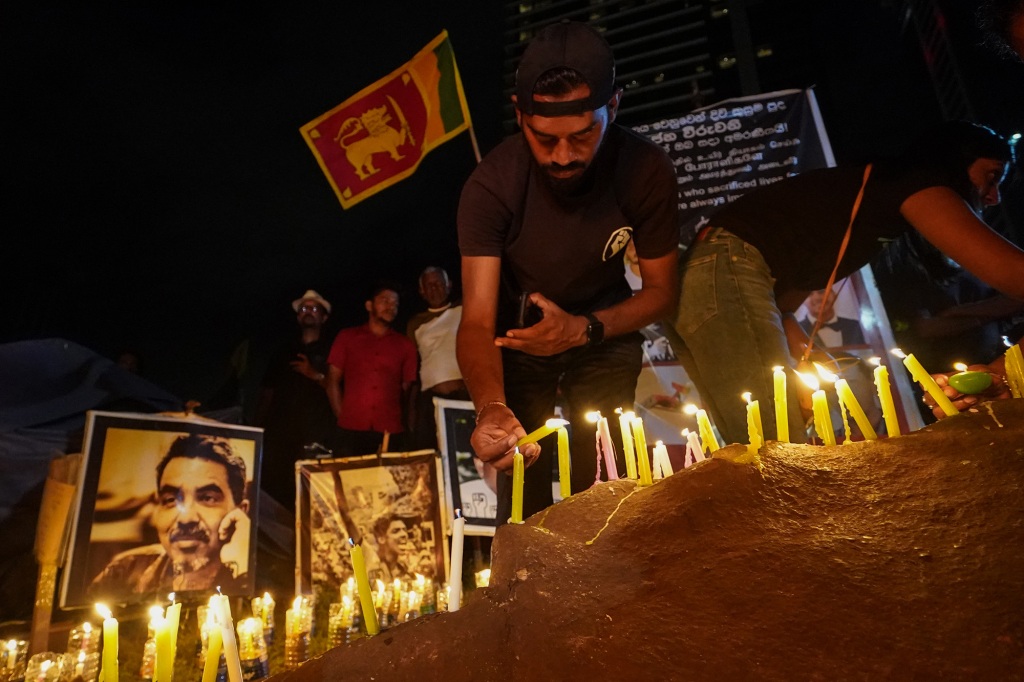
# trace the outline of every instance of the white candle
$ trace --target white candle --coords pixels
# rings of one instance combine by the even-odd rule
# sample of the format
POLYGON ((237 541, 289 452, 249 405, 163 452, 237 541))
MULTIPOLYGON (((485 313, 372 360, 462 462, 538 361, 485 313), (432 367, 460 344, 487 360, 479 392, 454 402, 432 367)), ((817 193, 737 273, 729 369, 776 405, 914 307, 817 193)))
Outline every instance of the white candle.
POLYGON ((455 509, 456 518, 453 523, 451 559, 451 572, 448 608, 450 612, 458 611, 460 607, 462 587, 462 578, 465 518, 461 514, 461 510, 455 509))
POLYGON ((619 478, 615 461, 615 452, 612 444, 608 422, 607 418, 603 417, 599 411, 593 411, 586 414, 587 420, 596 424, 596 443, 598 450, 598 456, 599 462, 603 457, 607 481, 616 480, 619 478))
POLYGON ((668 453, 667 448, 661 440, 655 442, 654 450, 655 472, 655 478, 662 478, 673 475, 674 471, 668 453))
POLYGON ((216 595, 218 611, 218 619, 221 631, 222 641, 229 682, 242 682, 242 674, 230 606, 229 599, 226 595, 216 595))

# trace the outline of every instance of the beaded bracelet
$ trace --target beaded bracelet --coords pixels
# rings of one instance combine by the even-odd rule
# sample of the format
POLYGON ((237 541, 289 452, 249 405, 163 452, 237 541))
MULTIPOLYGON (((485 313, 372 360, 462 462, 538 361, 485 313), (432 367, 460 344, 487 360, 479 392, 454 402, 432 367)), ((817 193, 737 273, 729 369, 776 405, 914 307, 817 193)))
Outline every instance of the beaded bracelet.
POLYGON ((493 400, 483 405, 478 411, 476 417, 476 422, 479 423, 480 417, 485 410, 489 407, 493 405, 498 405, 508 409, 507 403, 497 400, 493 400))

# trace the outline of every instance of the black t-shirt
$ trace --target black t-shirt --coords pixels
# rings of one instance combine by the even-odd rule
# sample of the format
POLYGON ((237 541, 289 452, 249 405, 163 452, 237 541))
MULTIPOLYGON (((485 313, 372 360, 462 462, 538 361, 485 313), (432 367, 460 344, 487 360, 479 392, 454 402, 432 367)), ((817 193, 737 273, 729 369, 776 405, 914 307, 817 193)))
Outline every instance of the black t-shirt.
MULTIPOLYGON (((274 391, 269 413, 266 420, 266 440, 275 442, 284 441, 294 448, 310 442, 322 442, 333 427, 335 420, 326 392, 321 386, 293 369, 290 363, 298 358, 298 354, 304 354, 316 372, 327 374, 327 357, 332 343, 328 334, 323 334, 317 341, 306 345, 297 337, 277 349, 270 361, 261 385, 274 391)), ((296 456, 302 453, 298 450, 296 456)))
POLYGON ((639 257, 652 259, 665 256, 678 247, 679 235, 677 185, 673 165, 661 148, 627 129, 612 124, 588 172, 589 181, 576 196, 564 197, 549 190, 521 132, 507 139, 485 157, 468 180, 462 192, 458 214, 459 245, 462 256, 492 256, 502 258, 502 293, 499 301, 499 333, 512 324, 519 293, 539 292, 573 315, 604 309, 632 295, 624 276, 623 251, 632 237, 639 257))
MULTIPOLYGON (((759 249, 776 280, 776 291, 820 289, 824 287, 834 266, 863 177, 864 165, 812 170, 751 192, 724 207, 712 216, 710 225, 724 228, 759 249)), ((886 244, 912 228, 900 214, 900 206, 910 195, 927 188, 937 186, 956 187, 955 181, 943 172, 933 168, 917 167, 896 161, 874 163, 837 278, 845 277, 869 262, 886 244)))

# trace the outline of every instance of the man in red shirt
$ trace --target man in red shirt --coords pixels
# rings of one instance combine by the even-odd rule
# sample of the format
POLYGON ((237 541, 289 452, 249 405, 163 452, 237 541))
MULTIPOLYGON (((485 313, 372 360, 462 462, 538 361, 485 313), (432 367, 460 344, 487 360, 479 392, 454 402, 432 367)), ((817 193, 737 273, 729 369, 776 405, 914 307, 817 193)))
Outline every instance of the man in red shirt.
POLYGON ((381 448, 385 434, 389 434, 389 450, 400 451, 404 446, 406 416, 402 410, 407 404, 408 391, 417 377, 417 351, 414 343, 391 327, 398 313, 399 295, 395 286, 382 283, 376 287, 365 304, 368 315, 368 324, 342 330, 335 339, 328 357, 329 366, 326 390, 341 433, 336 455, 343 456, 372 454, 381 448))

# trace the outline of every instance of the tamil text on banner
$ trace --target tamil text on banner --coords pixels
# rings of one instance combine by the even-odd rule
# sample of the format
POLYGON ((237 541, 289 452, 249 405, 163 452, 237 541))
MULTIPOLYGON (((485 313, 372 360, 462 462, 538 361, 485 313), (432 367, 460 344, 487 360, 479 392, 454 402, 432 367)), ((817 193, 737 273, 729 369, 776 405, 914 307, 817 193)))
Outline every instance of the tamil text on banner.
POLYGON ((444 31, 407 63, 301 128, 300 132, 312 151, 344 208, 348 208, 414 173, 425 154, 471 126, 468 108, 447 32, 444 31))

